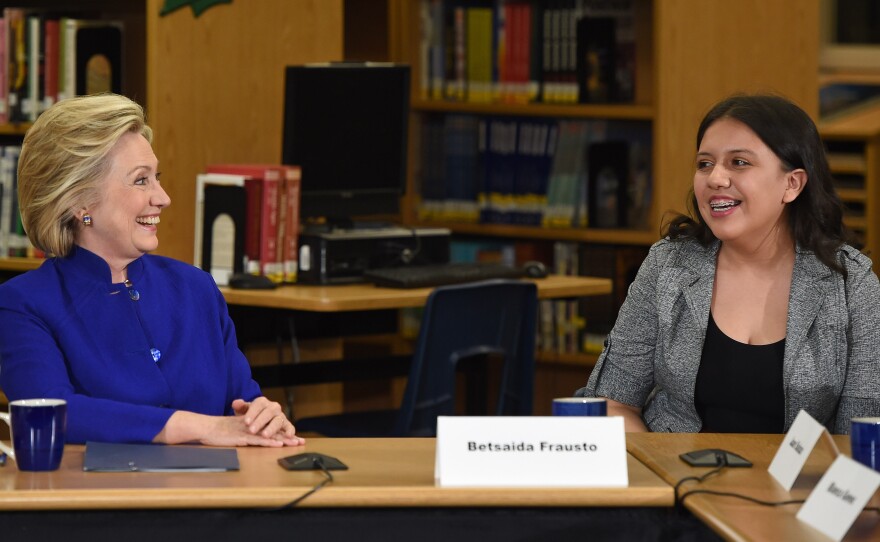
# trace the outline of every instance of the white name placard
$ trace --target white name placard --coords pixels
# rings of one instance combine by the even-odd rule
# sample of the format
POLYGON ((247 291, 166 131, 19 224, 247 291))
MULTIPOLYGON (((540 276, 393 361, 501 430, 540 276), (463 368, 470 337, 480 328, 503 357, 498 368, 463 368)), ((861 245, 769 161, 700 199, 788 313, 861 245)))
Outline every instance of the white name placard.
POLYGON ((556 417, 438 417, 435 477, 437 485, 444 487, 624 487, 628 485, 627 457, 623 419, 619 417, 595 417, 560 416, 556 417))
POLYGON ((866 504, 880 485, 880 474, 845 456, 838 456, 817 484, 795 517, 838 541, 842 539, 866 504))
POLYGON ((805 411, 801 410, 787 433, 768 468, 769 474, 789 492, 818 440, 827 429, 805 411))

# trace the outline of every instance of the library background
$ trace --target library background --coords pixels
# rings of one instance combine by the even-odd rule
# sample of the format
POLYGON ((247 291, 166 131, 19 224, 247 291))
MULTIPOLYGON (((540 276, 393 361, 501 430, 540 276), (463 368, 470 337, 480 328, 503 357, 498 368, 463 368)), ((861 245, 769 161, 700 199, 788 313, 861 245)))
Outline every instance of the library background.
MULTIPOLYGON (((279 167, 301 157, 287 154, 286 110, 293 100, 284 87, 295 74, 288 67, 344 61, 408 66, 403 88, 409 108, 389 123, 407 137, 401 155, 372 163, 345 142, 324 150, 331 160, 364 170, 390 164, 400 167, 403 194, 391 207, 377 201, 341 217, 364 225, 391 224, 420 231, 449 230, 452 261, 543 262, 552 273, 612 278, 612 294, 575 301, 541 301, 534 413, 547 414, 552 396, 568 395, 584 384, 631 279, 670 213, 683 211, 691 182, 696 125, 710 105, 733 92, 771 91, 787 95, 815 118, 826 141, 849 224, 868 254, 880 251, 877 184, 880 173, 880 81, 877 12, 870 2, 802 0, 728 2, 693 0, 508 0, 461 2, 450 0, 235 0, 210 7, 197 3, 171 11, 164 0, 82 0, 74 9, 64 0, 2 2, 0 93, 0 280, 38 266, 41 258, 23 237, 14 199, 15 163, 23 135, 41 109, 66 96, 106 90, 118 91, 144 104, 172 206, 163 212, 159 253, 207 267, 202 220, 225 183, 243 191, 248 177, 276 176, 262 190, 277 193, 275 222, 260 225, 280 232, 263 247, 259 236, 241 240, 253 266, 244 268, 280 281, 294 281, 298 221, 305 235, 318 231, 313 211, 299 217, 294 191, 317 209, 307 169, 279 167), (260 171, 235 169, 242 165, 269 164, 260 171), (265 250, 276 255, 267 265, 265 250), (97 55, 102 65, 87 65, 97 55)), ((344 357, 406 352, 419 321, 412 311, 378 311, 368 324, 348 313, 325 319, 296 315, 297 346, 301 361, 324 358, 330 350, 344 357), (331 337, 351 334, 340 344, 331 337)), ((380 385, 375 382, 297 386, 293 389, 298 415, 324 414, 342 402, 346 409, 398 405, 404 385, 397 378, 380 385)), ((249 358, 256 366, 289 356, 292 347, 278 340, 272 310, 231 307, 249 358)), ((339 133, 353 115, 372 113, 386 92, 347 106, 359 97, 339 97, 313 110, 327 131, 339 133)))

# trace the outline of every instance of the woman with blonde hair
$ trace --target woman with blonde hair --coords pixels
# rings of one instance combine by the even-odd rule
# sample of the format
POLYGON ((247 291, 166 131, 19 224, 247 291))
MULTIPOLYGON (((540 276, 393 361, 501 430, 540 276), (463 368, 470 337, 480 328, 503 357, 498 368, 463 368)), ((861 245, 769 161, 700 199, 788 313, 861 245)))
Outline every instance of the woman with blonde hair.
POLYGON ((209 274, 182 262, 148 253, 157 248, 161 212, 172 203, 160 182, 159 163, 151 148, 152 133, 138 104, 122 96, 105 94, 67 99, 53 105, 40 116, 24 137, 18 171, 19 203, 24 227, 32 244, 47 253, 48 258, 39 268, 0 284, 0 386, 10 400, 41 397, 66 399, 68 406, 68 441, 198 443, 222 446, 295 446, 303 443, 277 403, 264 398, 239 347, 224 299, 209 274))

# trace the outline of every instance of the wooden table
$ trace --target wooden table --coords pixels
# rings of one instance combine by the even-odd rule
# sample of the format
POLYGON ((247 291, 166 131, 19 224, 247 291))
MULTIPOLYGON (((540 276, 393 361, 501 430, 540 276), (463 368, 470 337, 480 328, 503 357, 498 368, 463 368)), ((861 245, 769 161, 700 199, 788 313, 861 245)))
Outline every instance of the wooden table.
POLYGON ((81 471, 85 446, 71 445, 66 448, 61 468, 56 472, 42 473, 19 472, 12 462, 0 471, 0 510, 195 508, 253 508, 281 506, 301 495, 323 479, 321 471, 286 471, 277 464, 277 458, 303 452, 319 452, 336 457, 349 466, 347 471, 333 471, 334 481, 302 502, 299 507, 440 507, 511 506, 568 507, 591 506, 668 507, 674 502, 671 487, 632 456, 628 456, 630 487, 577 489, 567 488, 483 489, 436 487, 434 483, 435 439, 343 439, 311 438, 304 447, 275 449, 252 447, 237 449, 240 465, 240 471, 216 473, 98 473, 81 471))
POLYGON ((660 533, 665 529, 706 530, 691 516, 674 518, 669 511, 673 501, 672 488, 632 456, 628 456, 629 488, 439 488, 434 485, 435 439, 314 439, 303 448, 238 448, 241 471, 218 473, 98 473, 82 471, 83 446, 68 446, 60 470, 47 473, 19 473, 12 462, 0 470, 0 519, 4 540, 16 540, 16 533, 32 541, 63 533, 63 540, 87 539, 146 540, 237 540, 267 536, 289 540, 340 540, 342 536, 365 540, 462 540, 552 539, 569 538, 593 531, 592 540, 614 539, 642 529, 660 533), (324 453, 338 458, 350 466, 348 471, 334 471, 334 481, 302 501, 295 509, 266 511, 295 500, 324 478, 320 471, 284 471, 277 463, 278 458, 306 451, 324 453))
MULTIPOLYGON (((630 453, 639 459, 671 485, 688 476, 697 476, 711 469, 690 467, 678 457, 680 453, 707 448, 720 448, 740 454, 755 465, 751 468, 729 468, 701 483, 689 482, 682 485, 679 494, 696 488, 738 493, 767 501, 782 501, 806 498, 835 458, 830 446, 821 438, 791 492, 786 491, 770 476, 767 469, 784 435, 684 434, 627 433, 627 447, 630 453)), ((695 494, 685 499, 685 506, 725 539, 734 541, 761 540, 828 541, 826 536, 798 520, 795 516, 801 505, 795 504, 775 507, 763 506, 736 498, 701 494, 695 494)), ((844 540, 880 540, 880 515, 874 512, 862 512, 844 540)), ((835 441, 842 454, 849 452, 849 441, 847 436, 834 436, 835 441)))
MULTIPOLYGON (((221 290, 228 304, 316 312, 360 311, 418 307, 423 306, 433 288, 397 289, 380 287, 370 284, 355 284, 326 286, 297 284, 282 286, 274 290, 245 290, 222 287, 221 290)), ((612 284, 610 279, 593 277, 552 275, 542 279, 533 279, 538 288, 538 299, 573 298, 607 294, 611 293, 612 284)))

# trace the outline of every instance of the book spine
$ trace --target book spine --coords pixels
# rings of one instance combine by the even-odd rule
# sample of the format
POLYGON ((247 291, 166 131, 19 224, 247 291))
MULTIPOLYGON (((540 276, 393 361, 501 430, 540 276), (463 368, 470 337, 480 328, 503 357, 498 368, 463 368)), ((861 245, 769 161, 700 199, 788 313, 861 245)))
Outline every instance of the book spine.
POLYGON ((245 183, 246 211, 245 228, 245 273, 257 275, 261 274, 261 260, 260 256, 261 248, 261 213, 263 184, 260 178, 246 178, 245 183))
POLYGON ((21 122, 26 120, 22 111, 27 79, 27 63, 24 18, 22 9, 14 8, 6 8, 5 13, 8 22, 7 33, 7 45, 9 70, 7 79, 9 116, 10 122, 21 122))
POLYGON ((42 104, 41 93, 42 89, 41 72, 41 53, 42 45, 41 19, 36 16, 28 16, 26 22, 27 28, 26 32, 27 42, 26 46, 27 62, 26 78, 27 92, 27 97, 23 104, 23 114, 28 121, 34 121, 42 110, 42 104))
POLYGON ((69 98, 76 95, 76 34, 79 21, 75 19, 66 18, 62 20, 61 38, 62 37, 59 60, 61 68, 59 71, 59 99, 69 98))
POLYGON ((282 266, 278 256, 277 240, 279 187, 281 176, 277 170, 266 171, 263 181, 263 192, 260 227, 260 258, 262 274, 266 276, 275 282, 282 282, 283 274, 282 266))
POLYGON ((52 105, 58 100, 59 72, 59 20, 55 19, 47 19, 45 22, 45 34, 44 38, 45 50, 44 100, 44 109, 48 109, 52 105))
POLYGON ((9 241, 11 232, 13 200, 13 186, 12 169, 9 158, 6 153, 6 146, 0 149, 0 177, 0 192, 2 192, 2 199, 0 199, 0 257, 4 257, 10 255, 10 250, 9 241))
POLYGON ((286 166, 284 178, 286 198, 286 217, 282 243, 282 255, 284 282, 295 283, 297 279, 298 261, 299 210, 300 204, 301 170, 300 166, 286 166))
POLYGON ((8 60, 7 19, 3 16, 0 20, 0 123, 6 123, 9 121, 8 110, 8 60))

